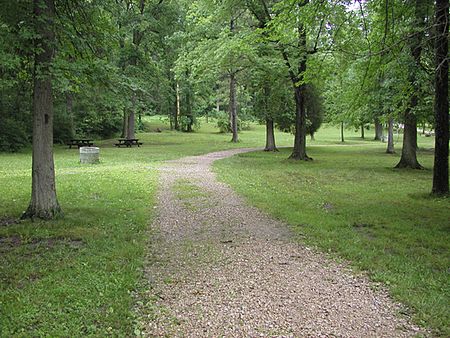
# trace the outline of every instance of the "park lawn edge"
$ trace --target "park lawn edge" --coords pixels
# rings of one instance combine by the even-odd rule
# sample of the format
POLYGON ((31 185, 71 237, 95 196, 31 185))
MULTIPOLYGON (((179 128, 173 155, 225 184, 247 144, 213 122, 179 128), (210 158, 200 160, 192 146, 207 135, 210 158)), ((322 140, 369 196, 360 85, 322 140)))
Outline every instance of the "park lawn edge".
MULTIPOLYGON (((250 204, 266 212, 272 216, 288 224, 300 242, 309 245, 339 261, 345 261, 355 271, 368 276, 374 287, 386 287, 393 298, 409 308, 408 313, 418 325, 429 327, 436 336, 450 336, 449 317, 445 312, 446 304, 449 299, 449 287, 447 269, 449 247, 444 242, 448 235, 448 228, 445 224, 445 217, 450 214, 448 198, 431 198, 427 192, 416 193, 410 198, 420 200, 420 204, 433 204, 447 209, 436 218, 443 229, 444 239, 438 238, 442 232, 432 233, 425 244, 417 245, 417 253, 408 252, 402 245, 395 247, 395 242, 381 237, 393 234, 385 229, 383 222, 365 224, 356 214, 352 216, 356 223, 347 225, 331 221, 326 217, 341 217, 338 210, 330 210, 331 215, 320 215, 315 220, 319 224, 330 224, 323 226, 315 226, 313 216, 303 217, 298 211, 290 213, 282 204, 295 205, 295 200, 310 199, 316 203, 320 200, 325 201, 333 197, 320 198, 321 194, 328 195, 323 191, 307 191, 302 194, 294 191, 297 183, 302 182, 298 189, 310 187, 320 174, 310 170, 303 171, 306 165, 319 171, 326 153, 334 147, 318 147, 316 152, 312 146, 309 151, 317 161, 308 163, 286 160, 291 148, 283 149, 277 154, 254 152, 239 155, 214 162, 213 168, 220 180, 228 184, 250 204), (429 265, 438 271, 433 277, 426 274, 433 273, 431 267, 411 264, 412 259, 407 259, 403 262, 396 262, 404 255, 421 255, 421 250, 429 251, 438 256, 435 261, 428 257, 422 261, 422 265, 429 265), (412 273, 403 280, 401 274, 391 270, 403 265, 405 269, 418 269, 414 277, 412 273), (377 255, 383 256, 380 250, 382 245, 394 263, 390 264, 388 259, 380 259, 377 255), (413 286, 421 279, 427 280, 418 287, 413 286), (349 240, 345 244, 344 236, 352 236, 353 243, 349 240), (420 289, 429 286, 433 291, 420 289), (377 236, 381 238, 374 241, 371 237, 377 236), (285 186, 282 182, 289 182, 285 186)), ((386 160, 376 172, 386 171, 388 177, 392 171, 396 175, 403 173, 392 169, 386 163, 394 163, 396 158, 382 153, 380 149, 371 149, 370 153, 380 158, 386 155, 386 160)), ((422 183, 431 178, 431 170, 419 171, 406 171, 407 179, 417 176, 422 183)), ((428 158, 423 159, 429 168, 430 154, 425 154, 428 158)), ((433 222, 431 215, 426 215, 428 225, 433 222)), ((342 206, 344 213, 351 210, 348 206, 342 206)), ((350 219, 343 217, 339 221, 348 223, 350 219)), ((323 173, 327 176, 329 168, 323 168, 323 173)), ((316 205, 310 208, 309 213, 315 208, 320 213, 316 205)), ((411 242, 419 239, 413 238, 404 241, 411 242)), ((332 181, 321 187, 332 186, 332 181)), ((361 207, 365 202, 357 202, 361 207)), ((330 208, 340 208, 330 204, 330 208)), ((337 189, 340 197, 344 195, 337 189)), ((399 240, 404 235, 398 234, 399 240)), ((339 148, 338 156, 343 148, 339 148)), ((361 172, 357 170, 356 176, 361 172)))

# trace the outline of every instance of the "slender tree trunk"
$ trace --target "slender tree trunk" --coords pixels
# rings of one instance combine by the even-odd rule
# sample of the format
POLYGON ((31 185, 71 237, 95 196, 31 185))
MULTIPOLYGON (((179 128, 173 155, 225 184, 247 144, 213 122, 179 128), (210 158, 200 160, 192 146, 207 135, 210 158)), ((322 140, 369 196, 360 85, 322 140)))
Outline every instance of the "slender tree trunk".
POLYGON ((276 146, 275 140, 274 129, 274 123, 273 119, 269 118, 266 118, 266 145, 264 151, 272 151, 277 152, 278 150, 276 146))
POLYGON ((131 104, 132 107, 128 115, 127 124, 127 129, 126 138, 129 139, 135 139, 135 118, 136 100, 136 96, 134 93, 131 98, 132 101, 131 104))
POLYGON ((125 109, 124 108, 122 119, 122 127, 121 138, 126 138, 127 134, 128 122, 128 115, 125 109))
POLYGON ((390 117, 388 121, 388 141, 387 148, 386 152, 390 154, 394 154, 395 153, 394 146, 394 142, 393 123, 393 118, 390 117))
POLYGON ((381 141, 383 136, 383 127, 378 118, 375 118, 374 122, 375 128, 375 136, 374 140, 378 140, 381 141))
POLYGON ((404 134, 401 159, 396 168, 424 169, 417 160, 417 120, 413 110, 418 104, 418 99, 419 91, 417 83, 417 70, 420 66, 420 60, 422 48, 421 44, 424 33, 422 29, 425 23, 427 0, 415 0, 415 18, 413 31, 416 31, 419 27, 419 31, 415 32, 411 38, 410 47, 411 54, 414 60, 414 65, 410 71, 410 83, 413 89, 408 106, 405 111, 404 116, 404 134))
POLYGON ((180 91, 179 84, 177 81, 176 86, 176 107, 174 119, 175 130, 180 130, 179 122, 180 112, 180 91))
POLYGON ((341 122, 341 129, 340 127, 341 135, 341 142, 343 143, 345 142, 344 135, 344 122, 341 122))
POLYGON ((53 0, 33 0, 33 9, 35 17, 36 31, 40 36, 36 41, 35 64, 33 76, 34 80, 33 107, 33 130, 32 171, 32 185, 31 200, 28 208, 21 218, 32 218, 51 219, 62 213, 56 194, 55 176, 53 156, 53 99, 50 66, 53 60, 55 42, 54 26, 53 21, 54 19, 55 9, 53 0))
POLYGON ((365 139, 365 131, 364 124, 361 124, 361 138, 364 139, 365 139))
POLYGON ((238 135, 237 114, 237 110, 236 89, 236 81, 235 74, 231 72, 230 77, 230 112, 231 124, 232 138, 231 142, 236 143, 238 142, 238 135))
POLYGON ((435 153, 433 175, 433 182, 432 193, 436 195, 449 195, 449 167, 448 163, 449 151, 449 115, 448 92, 448 74, 449 70, 448 57, 449 8, 449 4, 448 0, 436 0, 436 35, 435 46, 436 54, 435 87, 435 104, 434 108, 435 114, 435 153))
MULTIPOLYGON (((192 132, 193 130, 193 120, 192 99, 192 95, 191 88, 188 88, 186 91, 186 98, 185 102, 186 108, 186 116, 188 119, 186 130, 188 132, 192 132)), ((188 77, 188 74, 185 75, 188 77)))

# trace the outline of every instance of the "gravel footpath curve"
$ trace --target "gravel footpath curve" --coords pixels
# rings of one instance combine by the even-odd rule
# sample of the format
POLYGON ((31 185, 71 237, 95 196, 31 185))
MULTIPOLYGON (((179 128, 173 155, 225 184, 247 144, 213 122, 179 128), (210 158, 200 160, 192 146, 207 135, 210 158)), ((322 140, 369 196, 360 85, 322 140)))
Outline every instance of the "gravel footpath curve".
POLYGON ((230 337, 410 337, 420 332, 407 318, 397 315, 402 306, 394 303, 383 290, 374 291, 367 279, 360 276, 354 276, 348 268, 298 243, 286 225, 249 206, 226 185, 217 181, 210 167, 213 161, 253 149, 236 149, 171 161, 161 168, 158 216, 153 225, 158 234, 156 241, 151 243, 151 262, 145 271, 152 287, 145 297, 157 297, 153 315, 140 318, 144 336, 215 337, 223 336, 230 337))

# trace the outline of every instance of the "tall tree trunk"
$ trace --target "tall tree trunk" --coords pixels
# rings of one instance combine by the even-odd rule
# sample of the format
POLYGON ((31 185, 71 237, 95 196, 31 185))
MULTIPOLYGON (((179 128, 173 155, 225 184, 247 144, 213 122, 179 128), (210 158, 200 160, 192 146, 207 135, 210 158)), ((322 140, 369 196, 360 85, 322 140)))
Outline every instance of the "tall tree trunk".
POLYGON ((121 138, 126 138, 127 134, 128 124, 128 115, 126 111, 126 109, 124 109, 122 119, 122 127, 121 138))
POLYGON ((395 153, 394 146, 394 142, 393 123, 393 119, 391 116, 388 121, 388 141, 387 148, 386 152, 390 154, 394 154, 395 153))
POLYGON ((306 123, 304 85, 299 85, 301 86, 295 88, 296 112, 295 125, 294 148, 292 153, 289 158, 297 160, 312 160, 306 153, 306 123))
POLYGON ((264 106, 266 117, 265 121, 266 123, 266 145, 264 151, 270 151, 277 152, 278 150, 276 146, 274 130, 274 122, 272 117, 270 116, 269 111, 269 107, 270 87, 270 83, 266 82, 265 82, 263 87, 264 93, 264 106))
POLYGON ((378 140, 381 141, 383 136, 383 126, 380 122, 378 118, 376 118, 374 119, 375 131, 375 136, 374 140, 378 140))
POLYGON ((361 124, 361 138, 364 139, 365 139, 365 131, 364 124, 361 124))
POLYGON ((448 74, 449 70, 448 57, 449 8, 449 4, 448 0, 436 0, 436 35, 435 46, 436 54, 435 87, 435 107, 434 105, 436 127, 435 128, 435 151, 432 193, 436 195, 448 195, 449 191, 449 168, 448 164, 449 148, 449 115, 448 92, 448 74))
POLYGON ((53 154, 53 99, 50 66, 53 60, 55 42, 54 25, 53 21, 54 19, 55 9, 53 0, 33 0, 33 9, 35 17, 35 28, 40 37, 36 39, 35 52, 33 104, 33 137, 32 141, 33 145, 32 156, 32 185, 31 200, 27 210, 22 216, 22 218, 32 218, 51 219, 62 213, 56 194, 55 176, 53 154))
MULTIPOLYGON (((231 71, 230 78, 230 101, 229 105, 230 113, 229 111, 230 117, 230 123, 232 134, 232 138, 231 142, 236 143, 238 142, 238 131, 237 104, 236 89, 237 85, 236 78, 236 73, 231 71)), ((231 34, 234 34, 235 28, 235 23, 233 18, 231 18, 230 23, 230 30, 231 34)))
POLYGON ((417 81, 417 70, 420 66, 420 60, 422 48, 421 44, 424 34, 423 30, 425 23, 427 0, 415 0, 415 16, 414 25, 411 30, 415 31, 411 39, 410 46, 411 54, 414 60, 414 65, 410 71, 410 76, 409 81, 413 89, 408 106, 405 111, 404 116, 404 134, 401 159, 395 168, 402 168, 423 169, 417 159, 417 119, 414 113, 414 109, 418 104, 419 97, 417 81))
POLYGON ((136 100, 136 96, 134 93, 131 98, 131 109, 128 115, 127 124, 127 129, 126 138, 129 139, 135 139, 135 118, 136 100))
POLYGON ((230 76, 230 108, 229 106, 230 112, 231 124, 232 138, 231 142, 236 143, 238 142, 238 135, 237 114, 237 110, 236 89, 236 77, 235 73, 231 73, 230 76))
POLYGON ((174 121, 175 130, 180 130, 179 122, 180 112, 180 90, 178 80, 176 83, 176 108, 175 112, 174 121))
MULTIPOLYGON (((186 110, 186 116, 188 120, 187 122, 186 131, 188 132, 192 132, 193 130, 193 125, 194 119, 193 115, 192 102, 192 94, 190 86, 189 86, 186 91, 186 98, 185 102, 186 110)), ((186 73, 187 78, 188 77, 188 73, 186 73)))
POLYGON ((277 147, 276 147, 274 131, 274 123, 273 119, 269 118, 266 118, 266 145, 264 151, 274 151, 274 152, 278 151, 277 147))
MULTIPOLYGON (((306 42, 306 32, 303 26, 300 23, 298 30, 298 44, 299 50, 304 51, 304 55, 300 59, 298 66, 298 74, 296 77, 292 72, 292 68, 290 71, 291 75, 290 76, 294 86, 296 108, 295 129, 294 146, 293 151, 289 158, 297 160, 312 160, 312 158, 308 157, 306 153, 306 114, 305 103, 306 87, 302 80, 303 80, 307 65, 306 42), (301 82, 301 84, 297 83, 301 82)), ((284 58, 288 62, 287 54, 283 54, 284 58)))
POLYGON ((341 129, 340 127, 341 135, 341 142, 343 143, 345 142, 344 135, 344 122, 341 122, 341 127, 340 125, 341 129))

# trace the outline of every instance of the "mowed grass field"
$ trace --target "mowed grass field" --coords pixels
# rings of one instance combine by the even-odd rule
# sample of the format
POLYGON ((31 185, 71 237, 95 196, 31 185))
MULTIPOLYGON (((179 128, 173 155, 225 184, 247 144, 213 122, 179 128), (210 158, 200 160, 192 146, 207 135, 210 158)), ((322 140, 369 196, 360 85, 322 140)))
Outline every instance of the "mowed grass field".
MULTIPOLYGON (((156 117, 146 119, 147 129, 164 131, 137 134, 144 145, 139 148, 116 148, 114 139, 94 142, 101 148, 101 164, 80 166, 78 150, 55 145, 55 162, 58 198, 65 214, 64 218, 49 222, 31 221, 15 222, 29 203, 31 187, 31 150, 15 154, 0 153, 0 331, 0 336, 129 336, 134 334, 133 294, 139 290, 146 249, 151 243, 152 234, 150 226, 154 213, 158 166, 165 160, 236 147, 264 147, 264 126, 253 125, 251 130, 242 132, 240 144, 229 143, 230 135, 219 134, 213 123, 203 124, 199 132, 188 134, 169 131, 166 124, 156 117)), ((215 170, 251 203, 288 222, 303 240, 335 255, 350 260, 355 266, 367 271, 374 280, 386 282, 394 295, 414 309, 417 321, 431 326, 443 335, 448 333, 449 284, 448 280, 450 211, 448 199, 434 199, 427 197, 431 187, 432 139, 420 137, 419 161, 429 170, 419 171, 399 171, 391 169, 398 160, 398 155, 385 155, 383 143, 372 141, 373 136, 368 131, 364 142, 353 131, 346 131, 347 140, 343 146, 339 141, 339 131, 333 127, 324 127, 316 136, 316 141, 310 142, 309 154, 316 160, 306 163, 288 162, 289 148, 277 153, 253 152, 217 162, 215 170)), ((277 133, 278 146, 292 146, 292 135, 277 133)))
MULTIPOLYGON (((307 152, 315 161, 301 163, 287 160, 291 149, 283 149, 278 153, 252 152, 215 162, 215 167, 220 179, 228 183, 250 203, 291 225, 293 232, 301 237, 303 241, 335 257, 347 259, 357 270, 366 272, 373 281, 382 283, 387 286, 394 297, 408 306, 416 322, 433 329, 435 335, 450 336, 450 265, 450 199, 430 197, 432 181, 433 147, 431 138, 419 137, 419 149, 418 157, 425 170, 398 170, 392 168, 399 162, 400 154, 390 155, 385 153, 386 144, 375 142, 360 144, 355 134, 350 133, 350 140, 343 145, 333 144, 333 139, 339 138, 337 130, 324 128, 317 136, 318 143, 313 141, 307 152)), ((401 145, 397 144, 397 152, 401 154, 401 145)))
MULTIPOLYGON (((157 117, 145 119, 149 130, 163 129, 163 132, 140 133, 136 136, 145 144, 141 148, 114 148, 115 139, 94 142, 99 147, 101 163, 94 165, 80 165, 78 150, 62 145, 54 146, 57 193, 65 218, 48 222, 36 221, 16 222, 29 203, 31 188, 31 149, 14 154, 0 153, 0 337, 19 336, 78 336, 95 335, 130 336, 134 333, 133 293, 139 286, 146 245, 151 245, 151 230, 149 226, 154 216, 155 194, 157 187, 157 169, 161 161, 235 147, 251 147, 263 145, 263 128, 258 126, 242 135, 243 141, 238 144, 229 143, 231 136, 218 133, 214 124, 204 124, 200 131, 190 134, 168 131, 168 126, 157 117)), ((286 134, 281 136, 287 142, 292 137, 286 134)))

